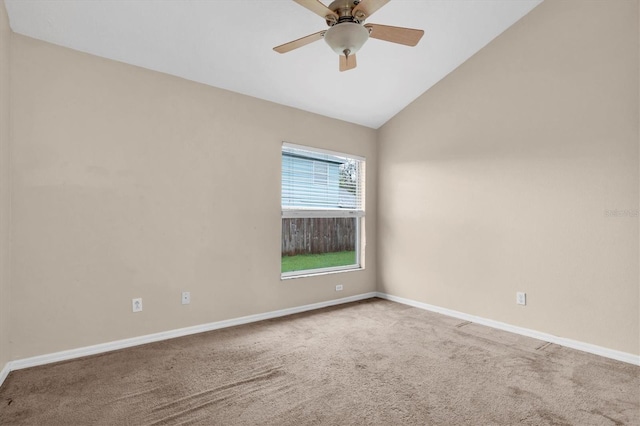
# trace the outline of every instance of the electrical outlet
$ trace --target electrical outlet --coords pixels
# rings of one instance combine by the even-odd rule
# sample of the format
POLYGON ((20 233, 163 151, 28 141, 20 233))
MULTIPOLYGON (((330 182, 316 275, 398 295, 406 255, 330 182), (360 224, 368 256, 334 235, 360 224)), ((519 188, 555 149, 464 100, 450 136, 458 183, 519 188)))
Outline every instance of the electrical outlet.
POLYGON ((526 293, 522 292, 517 292, 516 295, 516 303, 519 305, 526 305, 526 293))
POLYGON ((186 304, 190 304, 190 300, 191 300, 190 296, 190 292, 186 291, 183 291, 181 300, 183 305, 186 304))
POLYGON ((140 312, 143 310, 142 303, 142 298, 135 298, 133 299, 132 300, 132 310, 135 314, 135 312, 140 312))
POLYGON ((343 285, 336 285, 335 287, 335 291, 342 291, 343 289, 343 285))

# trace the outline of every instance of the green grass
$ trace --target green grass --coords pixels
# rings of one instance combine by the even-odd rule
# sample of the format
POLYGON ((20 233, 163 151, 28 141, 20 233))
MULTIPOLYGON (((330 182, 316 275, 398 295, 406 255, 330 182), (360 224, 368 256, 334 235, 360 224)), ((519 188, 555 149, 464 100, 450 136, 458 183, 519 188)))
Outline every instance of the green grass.
POLYGON ((345 251, 341 252, 337 252, 321 254, 314 254, 290 256, 282 256, 281 272, 288 272, 322 268, 340 266, 352 265, 356 263, 355 255, 355 251, 345 251))

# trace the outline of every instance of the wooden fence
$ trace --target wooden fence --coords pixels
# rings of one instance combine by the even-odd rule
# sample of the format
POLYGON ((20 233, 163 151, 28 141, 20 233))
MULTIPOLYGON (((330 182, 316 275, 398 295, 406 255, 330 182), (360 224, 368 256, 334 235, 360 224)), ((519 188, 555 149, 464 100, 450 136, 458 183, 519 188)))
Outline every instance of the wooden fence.
POLYGON ((312 254, 332 252, 349 251, 355 250, 355 245, 357 230, 356 218, 284 218, 282 221, 282 256, 291 256, 301 254, 312 254))

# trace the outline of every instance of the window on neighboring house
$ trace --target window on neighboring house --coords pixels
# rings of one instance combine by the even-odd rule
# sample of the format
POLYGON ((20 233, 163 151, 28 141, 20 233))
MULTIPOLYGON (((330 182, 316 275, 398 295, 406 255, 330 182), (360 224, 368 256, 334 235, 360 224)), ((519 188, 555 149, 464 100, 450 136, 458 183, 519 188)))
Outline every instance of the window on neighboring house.
POLYGON ((282 277, 287 277, 327 272, 358 269, 362 268, 362 243, 364 232, 364 183, 365 159, 360 157, 284 143, 282 149, 282 192, 281 197, 282 217, 281 264, 282 277))

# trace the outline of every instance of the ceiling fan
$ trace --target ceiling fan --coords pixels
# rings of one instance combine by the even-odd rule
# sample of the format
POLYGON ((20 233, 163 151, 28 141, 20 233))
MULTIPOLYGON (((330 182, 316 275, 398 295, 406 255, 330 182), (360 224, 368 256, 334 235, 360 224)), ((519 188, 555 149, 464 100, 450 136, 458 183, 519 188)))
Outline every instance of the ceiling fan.
POLYGON ((356 67, 356 52, 362 47, 369 37, 415 47, 423 35, 423 30, 373 24, 364 24, 364 21, 380 8, 389 2, 389 0, 335 0, 328 7, 318 0, 293 0, 297 3, 325 19, 329 28, 273 48, 277 53, 285 53, 324 38, 327 43, 340 57, 339 66, 340 71, 346 71, 356 67))

